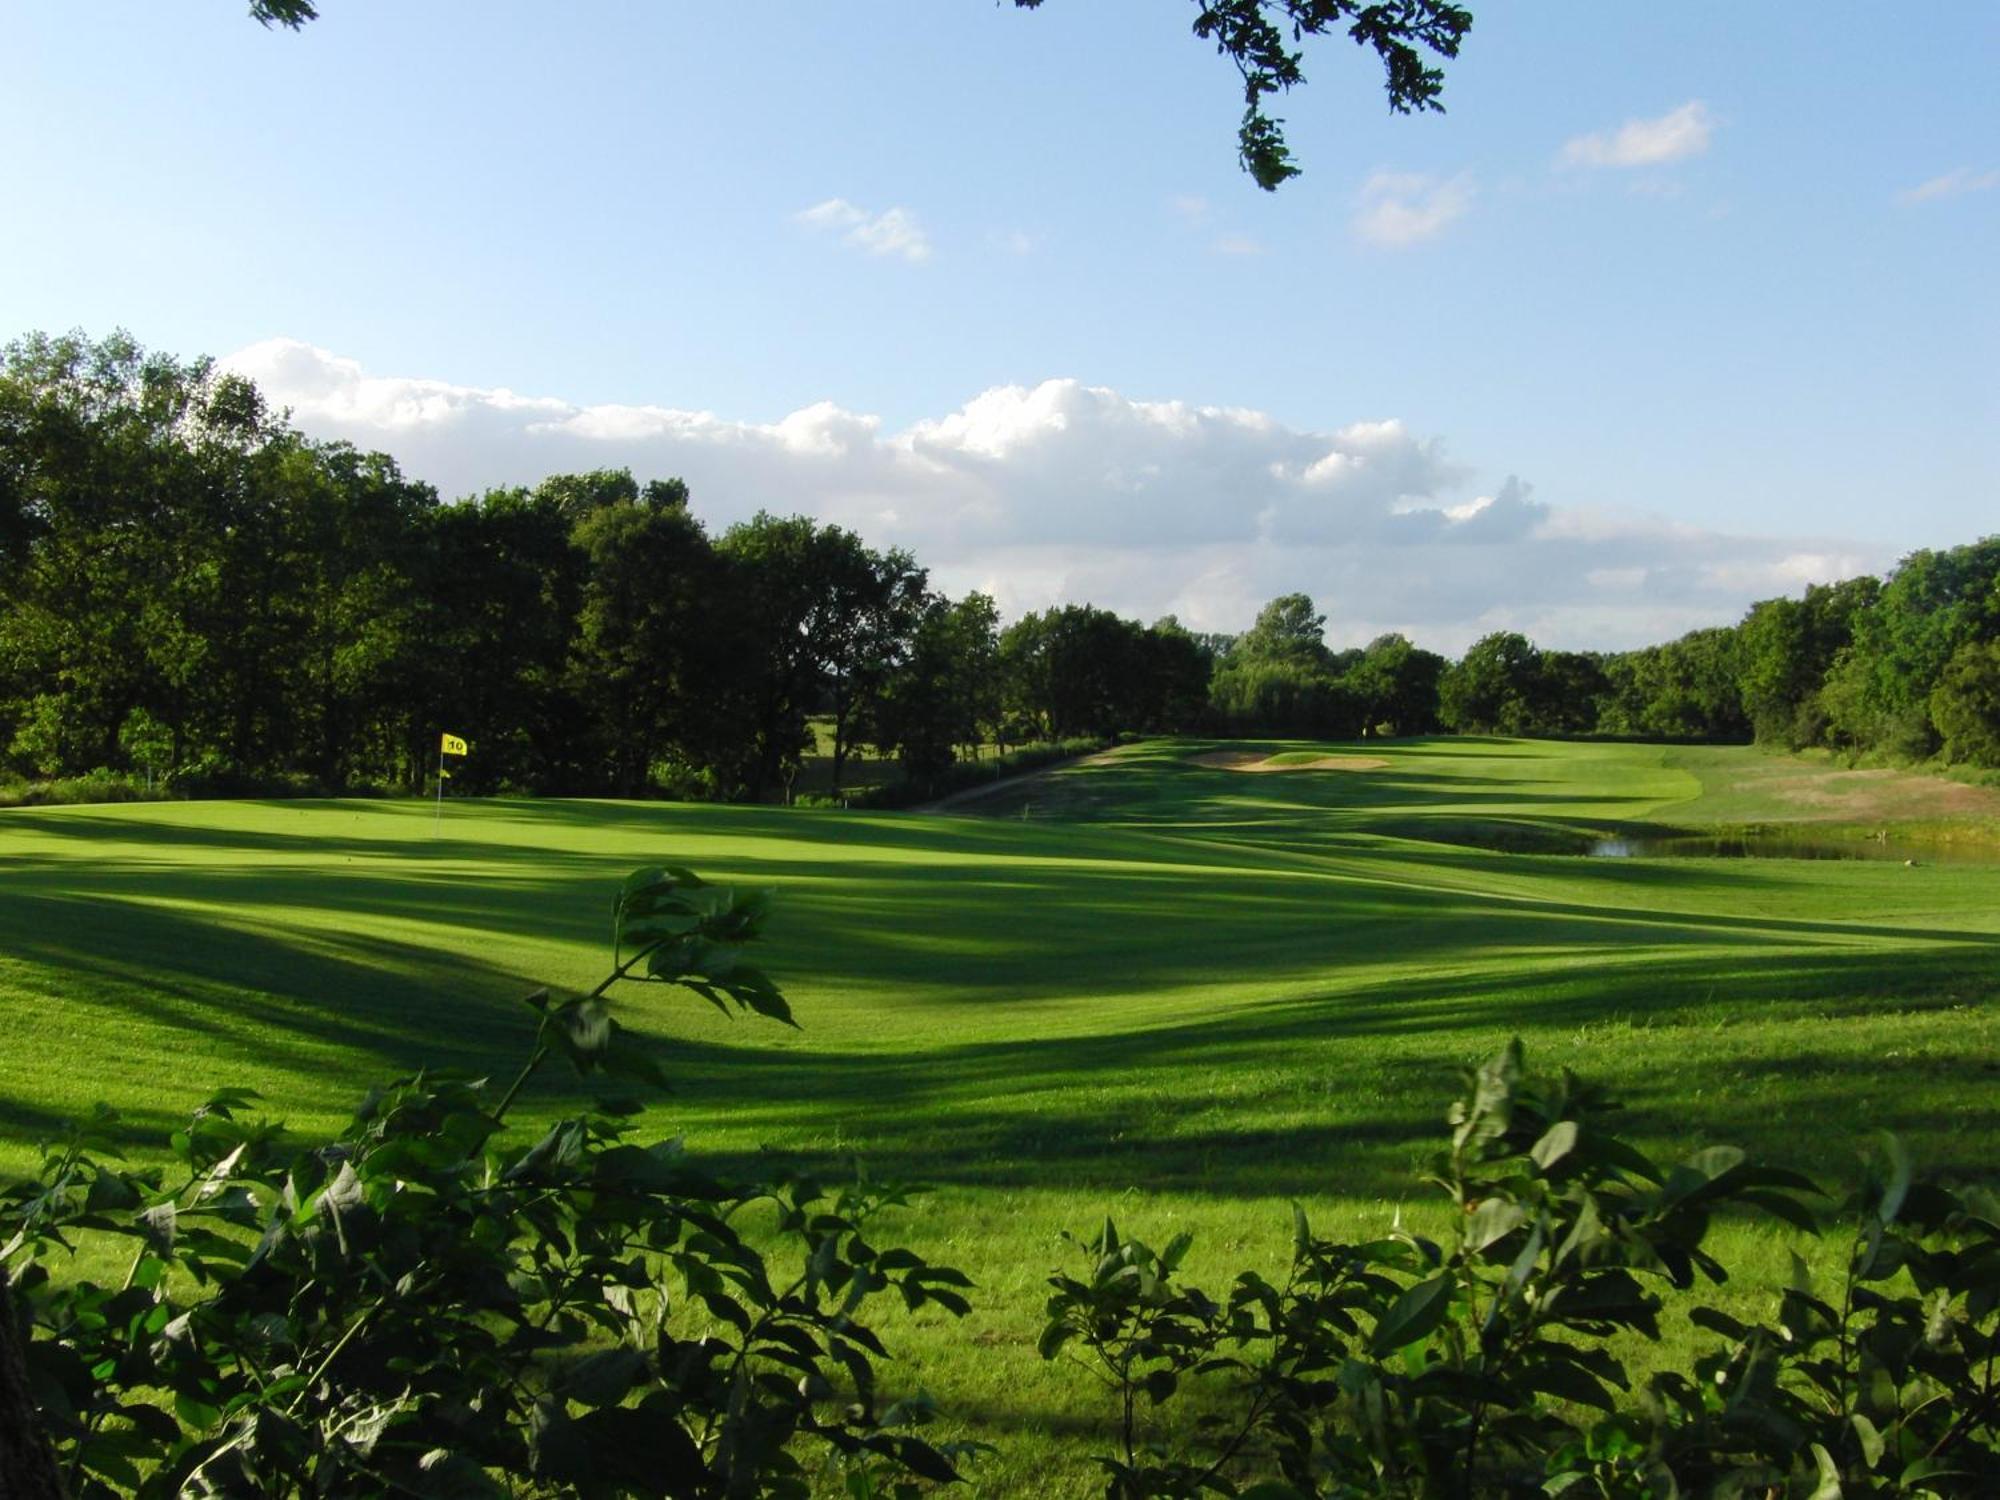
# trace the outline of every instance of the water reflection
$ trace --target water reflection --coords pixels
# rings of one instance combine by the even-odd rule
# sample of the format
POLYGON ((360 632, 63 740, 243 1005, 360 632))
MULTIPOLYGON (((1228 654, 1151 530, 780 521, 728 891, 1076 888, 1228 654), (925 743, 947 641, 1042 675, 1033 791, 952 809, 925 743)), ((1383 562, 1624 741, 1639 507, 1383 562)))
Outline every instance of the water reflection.
POLYGON ((1524 822, 1443 820, 1421 825, 1411 822, 1378 826, 1377 832, 1508 853, 1618 859, 1705 858, 1890 861, 1895 863, 2000 865, 2000 844, 1975 840, 1959 842, 1916 842, 1861 836, 1814 835, 1799 831, 1703 835, 1661 828, 1606 834, 1571 827, 1524 822))
POLYGON ((1613 836, 1594 839, 1581 852, 1596 858, 1749 858, 1809 860, 1884 860, 1920 863, 1942 862, 1987 864, 2000 862, 2000 849, 1984 845, 1916 844, 1873 838, 1827 839, 1788 834, 1763 834, 1722 837, 1691 835, 1653 836, 1613 836))

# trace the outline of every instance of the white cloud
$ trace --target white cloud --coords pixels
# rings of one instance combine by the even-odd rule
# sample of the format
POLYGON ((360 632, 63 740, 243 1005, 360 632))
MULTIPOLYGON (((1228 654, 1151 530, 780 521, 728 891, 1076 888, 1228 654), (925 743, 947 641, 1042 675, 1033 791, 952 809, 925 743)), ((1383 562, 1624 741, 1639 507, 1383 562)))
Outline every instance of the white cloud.
POLYGON ((1471 176, 1464 172, 1449 178, 1410 173, 1376 172, 1363 185, 1352 227, 1365 242, 1386 247, 1402 247, 1433 238, 1469 210, 1474 194, 1471 176))
POLYGON ((1629 168, 1660 165, 1706 152, 1716 125, 1703 101, 1692 100, 1656 118, 1629 120, 1613 131, 1582 135, 1567 141, 1558 159, 1565 166, 1629 168))
POLYGON ((832 198, 802 211, 795 216, 798 222, 814 230, 837 235, 841 242, 871 255, 899 257, 914 264, 926 261, 931 255, 931 243, 912 212, 898 206, 873 214, 842 198, 832 198))
POLYGON ((1206 223, 1211 217, 1212 209, 1207 199, 1199 195, 1180 195, 1169 199, 1169 207, 1175 215, 1188 223, 1198 225, 1206 223))
POLYGON ((1900 194, 1900 200, 1906 202, 1920 202, 1992 190, 2000 185, 2000 170, 1975 171, 1969 168, 1958 168, 1927 181, 1900 194))
POLYGON ((309 434, 391 451, 408 471, 452 497, 565 471, 628 466, 642 479, 677 474, 691 484, 696 512, 715 531, 758 510, 801 512, 855 529, 877 546, 908 546, 951 593, 985 587, 1010 614, 1059 602, 1088 601, 1148 620, 1172 611, 1197 629, 1243 629, 1267 599, 1299 589, 1314 595, 1345 644, 1394 628, 1435 649, 1457 651, 1490 628, 1522 629, 1545 645, 1610 647, 1654 641, 1735 618, 1750 600, 1883 566, 1891 559, 1824 539, 1734 537, 1597 507, 1549 504, 1518 478, 1481 490, 1440 441, 1387 418, 1301 431, 1252 409, 1135 399, 1069 378, 987 389, 950 411, 897 431, 827 400, 766 423, 647 404, 586 405, 415 378, 373 376, 351 360, 294 340, 269 339, 222 362, 251 377, 309 434))
POLYGON ((1250 236, 1238 234, 1220 236, 1213 244, 1212 248, 1216 254, 1239 257, 1263 255, 1264 251, 1263 245, 1250 236))

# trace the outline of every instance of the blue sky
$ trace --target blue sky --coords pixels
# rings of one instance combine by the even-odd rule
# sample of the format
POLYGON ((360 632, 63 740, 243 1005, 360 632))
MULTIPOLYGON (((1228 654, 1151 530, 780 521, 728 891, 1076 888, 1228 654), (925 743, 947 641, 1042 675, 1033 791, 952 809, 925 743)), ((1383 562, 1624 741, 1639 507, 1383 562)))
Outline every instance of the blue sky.
POLYGON ((1991 82, 2000 6, 1950 0, 1897 19, 1877 6, 1485 4, 1446 84, 1444 116, 1390 116, 1373 61, 1343 41, 1320 42, 1283 114, 1306 176, 1266 195, 1234 164, 1235 78, 1170 0, 1050 0, 1033 14, 987 0, 738 5, 332 0, 301 34, 263 31, 234 0, 61 4, 0 0, 7 233, 0 235, 0 330, 127 327, 150 347, 228 357, 260 378, 308 430, 388 449, 447 494, 599 462, 687 475, 711 525, 766 507, 810 512, 916 550, 949 588, 990 587, 1011 610, 1072 598, 1236 628, 1275 592, 1313 592, 1342 640, 1396 627, 1448 650, 1502 625, 1560 645, 1623 645, 1733 618, 1748 600, 1994 530, 2000 507, 2000 112, 1991 82))

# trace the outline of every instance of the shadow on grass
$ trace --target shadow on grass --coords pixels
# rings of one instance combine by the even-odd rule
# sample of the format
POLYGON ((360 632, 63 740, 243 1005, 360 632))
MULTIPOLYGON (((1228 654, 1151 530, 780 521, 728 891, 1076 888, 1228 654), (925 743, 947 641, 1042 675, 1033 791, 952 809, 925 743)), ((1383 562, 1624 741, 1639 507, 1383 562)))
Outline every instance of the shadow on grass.
MULTIPOLYGON (((1782 1025, 1916 1008, 1949 989, 1982 1001, 1992 994, 1996 936, 1951 927, 1745 913, 1733 908, 1760 877, 1739 869, 1518 859, 1440 846, 1398 846, 1386 865, 1351 843, 1289 848, 1163 832, 1065 829, 1063 839, 956 820, 598 803, 482 804, 483 821, 534 830, 559 824, 586 847, 595 832, 736 840, 725 876, 782 888, 769 965, 788 986, 882 996, 870 1036, 828 1039, 790 1037, 752 1021, 723 1044, 701 1038, 694 998, 655 989, 627 992, 623 1017, 660 1040, 680 1097, 649 1117, 771 1142, 808 1165, 837 1166, 857 1141, 878 1174, 955 1184, 1064 1186, 1111 1193, 1134 1184, 1225 1196, 1321 1192, 1400 1197, 1453 1089, 1452 1071, 1514 1032, 1549 1038, 1611 1023, 1633 1029, 1632 1053, 1605 1051, 1645 1128, 1675 1138, 1730 1137, 1793 1160, 1800 1131, 1848 1121, 1860 1063, 1844 1054, 1814 1063, 1767 1029, 1752 1046, 1763 1078, 1738 1078, 1741 1048, 1671 1055, 1699 1026, 1782 1025), (1565 867, 1541 888, 1481 889, 1500 859, 1508 870, 1565 867), (1237 997, 1193 1017, 1203 985, 1237 997), (1188 996, 1158 1011, 1138 996, 1188 996)), ((312 1108, 340 1113, 370 1080, 422 1065, 495 1073, 519 1065, 531 1026, 517 997, 546 982, 581 987, 602 975, 606 895, 634 857, 474 839, 398 840, 367 832, 239 830, 128 816, 71 815, 40 825, 68 841, 142 841, 163 851, 142 863, 30 852, 0 868, 0 952, 46 980, 71 1032, 102 1039, 104 1079, 148 1082, 130 1110, 136 1144, 147 1145, 213 1086, 274 1075, 303 1085, 312 1108), (162 1077, 151 1053, 199 1059, 202 1075, 162 1077), (175 846, 266 862, 176 863, 175 846), (563 945, 550 965, 512 945, 526 936, 563 945)), ((1948 1073, 1869 1095, 1886 1125, 1940 1141, 1991 1141, 1992 1112, 1965 1106, 1978 1072, 1948 1073)), ((0 1101, 0 1127, 14 1139, 49 1131, 54 1091, 23 1069, 0 1101)), ((577 1097, 555 1079, 531 1100, 543 1111, 577 1097)))
MULTIPOLYGON (((807 1130, 854 1141, 878 1174, 954 1184, 1068 1187, 1111 1193, 1133 1186, 1226 1196, 1320 1193, 1396 1200, 1413 1191, 1418 1160, 1436 1145, 1459 1068, 1477 1062, 1513 1033, 1530 1037, 1531 1053, 1590 1028, 1614 1027, 1587 1064, 1628 1098, 1632 1131, 1656 1142, 1736 1141, 1768 1159, 1843 1170, 1859 1129, 1893 1129, 1921 1144, 1931 1169, 1975 1171, 2000 1127, 1996 1054, 1963 1047, 1929 1060, 1922 1078, 1883 1060, 1870 1040, 1881 1019, 1941 1006, 1940 988, 1977 1002, 1993 996, 1991 968, 1958 956, 1922 952, 1861 962, 1836 957, 1779 959, 1723 979, 1712 961, 1586 966, 1525 989, 1502 973, 1370 986, 1239 1007, 1213 1018, 1118 1033, 914 1047, 896 1055, 808 1047, 782 1053, 673 1040, 664 1050, 686 1106, 707 1121, 745 1120, 791 1138, 807 1130), (1854 1050, 1811 1049, 1773 1058, 1774 1031, 1794 1027, 1822 1036, 1846 1029, 1854 1050)), ((786 1153, 823 1169, 837 1164, 842 1148, 814 1143, 786 1153)))

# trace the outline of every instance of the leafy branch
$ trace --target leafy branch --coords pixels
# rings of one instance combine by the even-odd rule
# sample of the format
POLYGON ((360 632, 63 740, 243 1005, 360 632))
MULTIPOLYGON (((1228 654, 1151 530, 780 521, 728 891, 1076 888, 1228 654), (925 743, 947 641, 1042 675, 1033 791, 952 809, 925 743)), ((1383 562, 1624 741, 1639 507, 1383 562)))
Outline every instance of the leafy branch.
POLYGON ((306 1144, 247 1114, 257 1097, 244 1089, 218 1092, 170 1140, 179 1171, 111 1166, 116 1117, 103 1109, 46 1151, 39 1175, 0 1191, 0 1315, 21 1332, 22 1398, 7 1408, 70 1475, 47 1495, 169 1497, 184 1493, 667 1496, 798 1496, 815 1448, 862 1493, 902 1493, 917 1478, 950 1481, 957 1446, 930 1444, 906 1428, 929 1413, 921 1396, 880 1408, 873 1364, 888 1352, 861 1316, 878 1293, 963 1314, 966 1277, 881 1240, 874 1223, 904 1197, 866 1182, 832 1193, 801 1176, 737 1182, 705 1171, 677 1141, 634 1139, 634 1103, 605 1099, 521 1144, 503 1138, 508 1114, 535 1073, 559 1055, 577 1071, 663 1086, 660 1070, 610 1015, 606 996, 619 981, 676 983, 716 1003, 792 1023, 778 986, 741 956, 767 916, 766 898, 708 885, 685 869, 637 871, 614 898, 613 970, 593 991, 570 1000, 529 996, 539 1021, 526 1065, 496 1098, 485 1080, 422 1072, 375 1089, 334 1139, 306 1144), (94 1245, 123 1238, 135 1245, 122 1285, 101 1286, 78 1272, 94 1245), (795 1275, 772 1275, 778 1257, 797 1257, 795 1275))

